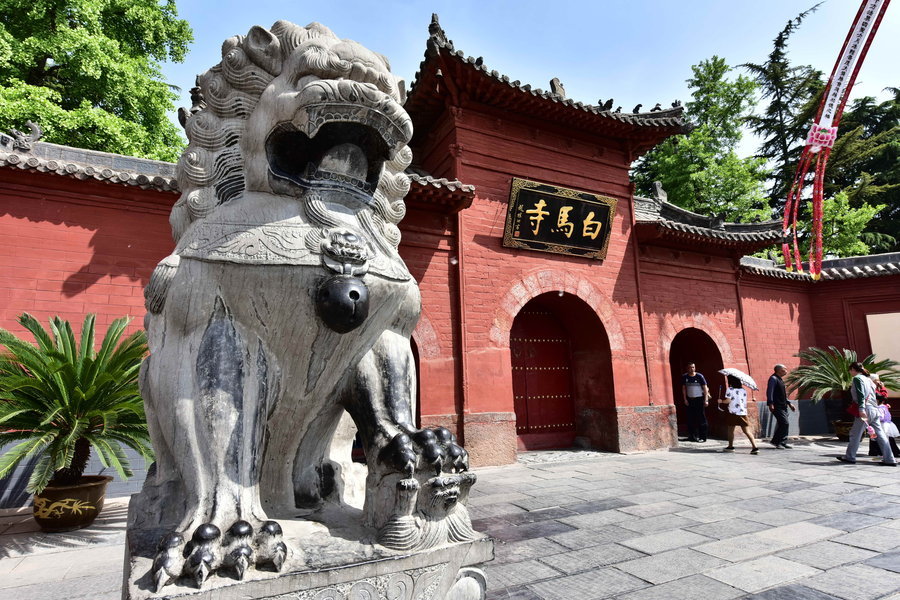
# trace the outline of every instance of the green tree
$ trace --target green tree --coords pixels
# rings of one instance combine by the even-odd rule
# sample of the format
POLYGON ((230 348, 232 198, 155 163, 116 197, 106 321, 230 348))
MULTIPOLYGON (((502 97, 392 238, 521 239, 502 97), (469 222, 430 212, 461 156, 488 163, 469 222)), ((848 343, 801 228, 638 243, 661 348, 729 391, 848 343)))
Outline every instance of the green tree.
POLYGON ((900 250, 900 88, 890 88, 894 97, 879 103, 872 97, 865 97, 855 100, 846 110, 840 123, 839 134, 826 173, 826 193, 847 192, 851 206, 863 207, 867 203, 877 203, 883 207, 861 234, 861 239, 874 251, 879 252, 900 250))
POLYGON ((745 221, 769 218, 769 210, 763 194, 765 181, 768 175, 763 158, 740 158, 735 151, 741 137, 741 123, 753 104, 756 84, 745 76, 729 79, 731 69, 722 58, 714 56, 692 67, 693 77, 686 81, 692 89, 692 100, 686 104, 686 116, 696 126, 689 134, 670 138, 649 152, 634 169, 633 178, 639 193, 651 194, 654 181, 660 181, 673 203, 701 214, 720 215, 731 221, 745 221))
MULTIPOLYGON (((874 217, 886 207, 882 204, 873 206, 864 202, 855 207, 851 206, 848 194, 842 191, 832 197, 823 199, 823 249, 825 254, 840 257, 870 254, 870 242, 874 241, 873 236, 866 236, 864 232, 874 217)), ((807 219, 799 229, 803 240, 801 246, 802 257, 808 256, 811 222, 807 219)), ((806 206, 808 214, 812 213, 811 202, 806 206)))
POLYGON ((162 79, 160 61, 182 61, 193 36, 187 22, 178 18, 174 0, 0 0, 0 124, 0 130, 25 129, 25 120, 37 122, 46 132, 43 140, 85 148, 164 160, 175 160, 184 145, 177 128, 166 116, 177 96, 162 79))
MULTIPOLYGON (((848 105, 839 124, 838 135, 825 172, 825 198, 825 222, 826 252, 842 256, 900 249, 900 112, 900 89, 890 88, 894 95, 892 99, 879 103, 872 96, 858 99, 848 105), (842 206, 851 212, 842 217, 834 212, 842 206), (852 235, 838 230, 847 226, 852 235), (832 223, 830 240, 828 223, 832 223), (869 223, 862 229, 860 223, 869 223)), ((772 206, 781 209, 793 180, 806 137, 822 99, 825 86, 821 72, 810 66, 791 64, 787 50, 789 38, 807 16, 818 8, 818 4, 788 22, 773 42, 773 48, 765 62, 744 64, 759 86, 762 110, 747 118, 747 124, 762 141, 758 153, 772 169, 768 195, 772 206)), ((806 236, 811 213, 807 206, 801 206, 799 220, 806 236)))
POLYGON ((773 48, 764 63, 747 63, 740 65, 749 72, 757 84, 760 98, 764 103, 762 111, 747 116, 745 123, 755 135, 763 140, 758 155, 765 158, 772 170, 768 195, 773 206, 780 206, 784 202, 793 179, 799 157, 824 89, 821 72, 808 65, 791 65, 787 51, 789 38, 807 16, 817 10, 819 3, 789 21, 773 41, 773 48))

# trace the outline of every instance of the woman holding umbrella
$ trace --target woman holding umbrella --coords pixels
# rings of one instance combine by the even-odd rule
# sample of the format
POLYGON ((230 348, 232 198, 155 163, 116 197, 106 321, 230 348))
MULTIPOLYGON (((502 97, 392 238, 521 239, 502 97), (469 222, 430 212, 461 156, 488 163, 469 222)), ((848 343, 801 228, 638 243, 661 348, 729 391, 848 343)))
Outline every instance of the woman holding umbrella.
POLYGON ((747 407, 747 392, 743 388, 744 382, 753 389, 758 389, 750 377, 736 369, 724 369, 719 372, 725 375, 727 386, 724 399, 719 400, 720 404, 728 403, 726 421, 728 445, 723 452, 734 452, 734 427, 740 427, 752 446, 751 454, 758 454, 758 448, 749 430, 749 423, 747 407))

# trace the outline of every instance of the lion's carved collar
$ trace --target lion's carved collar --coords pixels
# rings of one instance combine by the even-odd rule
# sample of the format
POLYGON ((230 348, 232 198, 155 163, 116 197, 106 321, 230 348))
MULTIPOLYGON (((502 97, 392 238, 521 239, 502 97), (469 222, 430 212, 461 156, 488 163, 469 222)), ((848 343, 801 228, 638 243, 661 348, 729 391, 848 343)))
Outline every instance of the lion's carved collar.
MULTIPOLYGON (((331 234, 297 216, 269 223, 226 222, 204 221, 195 223, 180 241, 175 253, 182 257, 209 262, 224 262, 238 264, 311 266, 321 267, 333 258, 325 251, 330 245, 320 243, 331 234)), ((371 244, 367 244, 366 266, 368 272, 398 281, 406 281, 412 278, 399 256, 388 256, 371 244)))

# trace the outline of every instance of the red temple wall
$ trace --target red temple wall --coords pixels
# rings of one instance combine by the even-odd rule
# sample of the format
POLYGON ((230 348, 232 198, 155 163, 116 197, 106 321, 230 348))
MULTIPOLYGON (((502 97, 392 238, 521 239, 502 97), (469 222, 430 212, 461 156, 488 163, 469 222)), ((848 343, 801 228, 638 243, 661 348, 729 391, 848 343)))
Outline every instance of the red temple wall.
POLYGON ((0 236, 3 240, 3 250, 0 254, 0 327, 31 337, 15 321, 22 312, 29 312, 45 325, 49 317, 56 315, 71 321, 78 336, 85 313, 96 313, 98 332, 104 332, 112 320, 124 316, 133 316, 129 331, 143 327, 144 308, 143 289, 158 261, 174 248, 167 216, 177 195, 117 185, 0 168, 0 236))
MULTIPOLYGON (((648 390, 639 320, 630 209, 624 153, 611 149, 574 169, 569 166, 580 142, 469 111, 457 114, 458 129, 453 130, 454 153, 431 152, 454 170, 445 174, 478 186, 474 204, 459 215, 445 215, 435 206, 411 202, 402 229, 401 253, 421 286, 423 316, 413 336, 419 359, 422 424, 453 426, 471 450, 475 465, 514 461, 516 441, 508 334, 514 318, 528 301, 544 293, 561 291, 590 308, 603 325, 601 344, 608 344, 612 373, 610 383, 590 372, 575 384, 585 396, 593 385, 602 387, 585 434, 593 445, 623 451, 669 446, 674 440, 674 406, 667 344, 682 330, 692 326, 710 335, 727 364, 746 368, 764 382, 774 362, 796 366, 795 352, 814 344, 853 347, 863 356, 869 352, 865 313, 898 311, 900 292, 896 276, 812 284, 747 275, 741 277, 739 303, 734 259, 643 245, 640 263, 640 284, 652 395, 648 390), (613 196, 619 200, 608 257, 601 262, 501 247, 510 181, 512 175, 613 196), (741 308, 746 329, 747 359, 740 323, 741 308), (464 253, 459 253, 457 234, 460 220, 464 253)), ((58 314, 78 325, 86 312, 96 312, 101 332, 116 317, 132 315, 132 329, 142 326, 143 288, 156 263, 173 249, 167 215, 177 194, 0 168, 0 231, 5 243, 0 258, 0 327, 22 332, 14 320, 24 310, 43 320, 58 314)))
POLYGON ((451 258, 456 255, 455 217, 421 208, 410 206, 402 224, 403 232, 399 250, 411 273, 419 283, 422 300, 422 313, 413 337, 419 360, 419 374, 420 398, 425 400, 419 408, 423 425, 443 425, 458 430, 457 416, 461 395, 457 383, 458 329, 456 325, 458 312, 456 274, 451 258))
MULTIPOLYGON (((741 286, 748 346, 750 350, 750 367, 754 377, 760 385, 772 374, 774 364, 783 364, 790 370, 801 364, 794 354, 816 344, 808 284, 801 282, 785 282, 768 278, 750 276, 741 280, 741 286)), ((835 328, 840 324, 832 322, 828 327, 835 328)))
MULTIPOLYGON (((672 381, 670 349, 675 336, 688 328, 699 329, 714 342, 720 354, 723 365, 747 370, 747 362, 740 316, 740 308, 735 284, 736 278, 734 259, 672 249, 644 246, 641 255, 641 283, 645 330, 653 391, 653 404, 671 404, 682 397, 680 386, 672 381)), ((706 373, 711 385, 718 382, 720 376, 706 373)), ((684 365, 676 364, 676 371, 682 369, 684 365)))
POLYGON ((813 286, 810 295, 810 306, 815 333, 816 345, 822 347, 833 346, 855 350, 861 359, 872 352, 865 315, 875 313, 900 312, 900 276, 885 276, 884 277, 829 281, 813 286))
MULTIPOLYGON (((612 366, 616 403, 619 407, 646 406, 649 398, 643 371, 632 368, 642 362, 631 232, 631 207, 626 154, 614 140, 580 139, 569 130, 565 134, 548 129, 545 123, 523 122, 501 117, 484 107, 449 111, 444 117, 453 120, 453 143, 444 154, 433 148, 424 150, 426 161, 437 167, 448 153, 456 159, 452 171, 435 173, 476 185, 476 196, 471 207, 461 213, 462 261, 465 333, 463 351, 465 440, 470 451, 481 464, 510 462, 515 446, 515 415, 513 405, 511 362, 508 338, 512 320, 525 303, 542 293, 561 290, 578 296, 582 301, 605 308, 599 315, 613 346, 612 366), (502 241, 511 181, 513 176, 612 196, 618 201, 607 258, 603 262, 503 248, 502 241)), ((613 440, 617 429, 615 407, 610 406, 604 420, 613 440)), ((442 124, 437 131, 449 129, 442 124)), ((620 449, 614 442, 610 449, 620 449)))

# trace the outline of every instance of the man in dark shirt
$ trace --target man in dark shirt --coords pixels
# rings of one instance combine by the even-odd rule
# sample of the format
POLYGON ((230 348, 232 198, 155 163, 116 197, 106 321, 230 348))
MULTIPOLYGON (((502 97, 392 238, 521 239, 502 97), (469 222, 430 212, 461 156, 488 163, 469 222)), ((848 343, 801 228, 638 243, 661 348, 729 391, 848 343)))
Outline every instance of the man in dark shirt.
POLYGON ((682 375, 683 400, 687 408, 688 436, 689 441, 696 442, 706 442, 708 425, 705 413, 705 409, 708 404, 709 395, 708 386, 704 376, 696 371, 695 363, 688 363, 686 373, 682 375))
POLYGON ((789 402, 783 378, 787 373, 786 366, 777 363, 774 367, 774 372, 769 379, 766 392, 767 405, 776 422, 775 429, 771 439, 771 444, 777 449, 788 449, 793 448, 786 443, 789 429, 788 410, 795 411, 795 406, 789 402))

